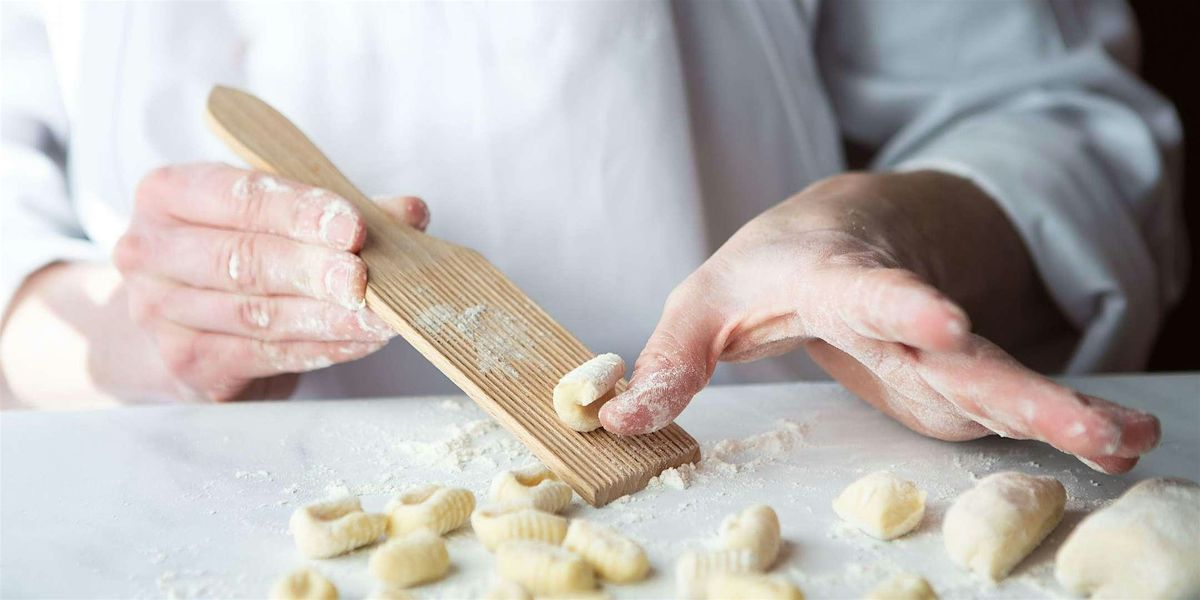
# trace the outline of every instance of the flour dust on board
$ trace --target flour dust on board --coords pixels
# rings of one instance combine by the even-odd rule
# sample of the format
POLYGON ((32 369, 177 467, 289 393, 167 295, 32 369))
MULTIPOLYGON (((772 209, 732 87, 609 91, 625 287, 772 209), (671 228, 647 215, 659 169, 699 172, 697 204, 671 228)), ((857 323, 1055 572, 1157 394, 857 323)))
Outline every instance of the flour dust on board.
POLYGON ((476 304, 460 312, 445 304, 437 304, 423 311, 416 319, 416 325, 429 334, 436 334, 448 327, 457 332, 472 346, 476 356, 478 370, 483 373, 498 372, 514 379, 519 378, 514 362, 531 362, 540 367, 548 367, 547 362, 534 352, 534 342, 527 332, 526 328, 503 309, 476 304))

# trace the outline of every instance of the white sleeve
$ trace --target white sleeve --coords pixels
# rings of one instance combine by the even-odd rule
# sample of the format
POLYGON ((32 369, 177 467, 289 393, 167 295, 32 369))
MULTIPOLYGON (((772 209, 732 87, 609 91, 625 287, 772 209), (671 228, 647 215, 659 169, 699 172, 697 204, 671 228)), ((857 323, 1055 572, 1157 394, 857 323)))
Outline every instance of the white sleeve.
POLYGON ((2 142, 0 149, 0 315, 5 311, 13 295, 27 276, 50 263, 69 260, 105 261, 103 253, 87 239, 80 226, 68 193, 64 171, 67 127, 44 26, 36 4, 0 2, 0 138, 2 142))
POLYGON ((819 20, 822 70, 847 139, 877 149, 873 168, 896 170, 937 169, 970 179, 998 202, 1019 231, 1054 301, 1082 335, 1066 371, 1143 369, 1164 313, 1181 296, 1187 271, 1186 242, 1179 205, 1181 128, 1173 106, 1136 78, 1137 34, 1127 7, 1119 1, 905 2, 838 0, 825 3, 819 20))

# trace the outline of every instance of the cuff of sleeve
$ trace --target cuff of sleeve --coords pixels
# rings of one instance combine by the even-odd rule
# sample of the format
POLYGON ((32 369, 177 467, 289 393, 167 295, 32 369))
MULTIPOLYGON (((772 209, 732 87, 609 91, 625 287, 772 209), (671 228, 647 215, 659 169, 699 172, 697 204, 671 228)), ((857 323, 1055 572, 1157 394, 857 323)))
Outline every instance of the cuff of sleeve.
POLYGON ((968 179, 992 197, 1018 229, 1053 300, 1082 335, 1066 368, 1067 373, 1142 369, 1149 354, 1159 325, 1159 300, 1153 260, 1132 219, 1109 182, 1109 176, 1086 162, 1080 140, 1052 125, 1040 132, 1027 128, 1039 125, 1036 121, 1018 126, 992 123, 960 127, 956 134, 935 140, 887 168, 898 171, 936 170, 968 179))

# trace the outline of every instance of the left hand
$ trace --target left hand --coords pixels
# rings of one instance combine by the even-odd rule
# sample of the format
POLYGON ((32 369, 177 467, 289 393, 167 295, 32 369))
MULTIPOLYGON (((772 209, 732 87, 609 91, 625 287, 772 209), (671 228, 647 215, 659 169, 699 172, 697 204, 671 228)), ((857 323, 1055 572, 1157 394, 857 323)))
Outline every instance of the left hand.
POLYGON ((870 404, 919 433, 945 440, 969 440, 993 434, 1046 442, 1108 473, 1131 470, 1139 456, 1157 445, 1160 433, 1156 417, 1076 392, 1023 367, 996 343, 1012 348, 1035 344, 1067 326, 1046 294, 1018 234, 991 198, 965 180, 938 172, 839 175, 815 184, 748 223, 669 295, 661 320, 637 361, 629 389, 603 406, 599 417, 607 430, 624 435, 647 433, 668 425, 709 381, 718 360, 742 362, 781 354, 803 346, 821 367, 870 404), (994 340, 972 334, 969 312, 979 331, 994 340))

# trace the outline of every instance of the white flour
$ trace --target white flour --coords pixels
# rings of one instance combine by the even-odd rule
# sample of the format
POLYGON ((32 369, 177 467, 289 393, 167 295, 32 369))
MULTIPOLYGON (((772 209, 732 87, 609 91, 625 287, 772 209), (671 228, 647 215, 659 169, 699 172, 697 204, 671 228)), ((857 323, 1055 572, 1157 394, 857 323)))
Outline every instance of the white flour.
POLYGON ((533 354, 534 342, 524 328, 513 317, 502 310, 477 304, 458 312, 448 305, 440 304, 429 307, 416 318, 416 325, 429 334, 437 334, 447 327, 457 331, 472 347, 476 356, 477 368, 484 373, 498 371, 513 379, 518 378, 518 371, 512 366, 515 362, 536 360, 533 354))

